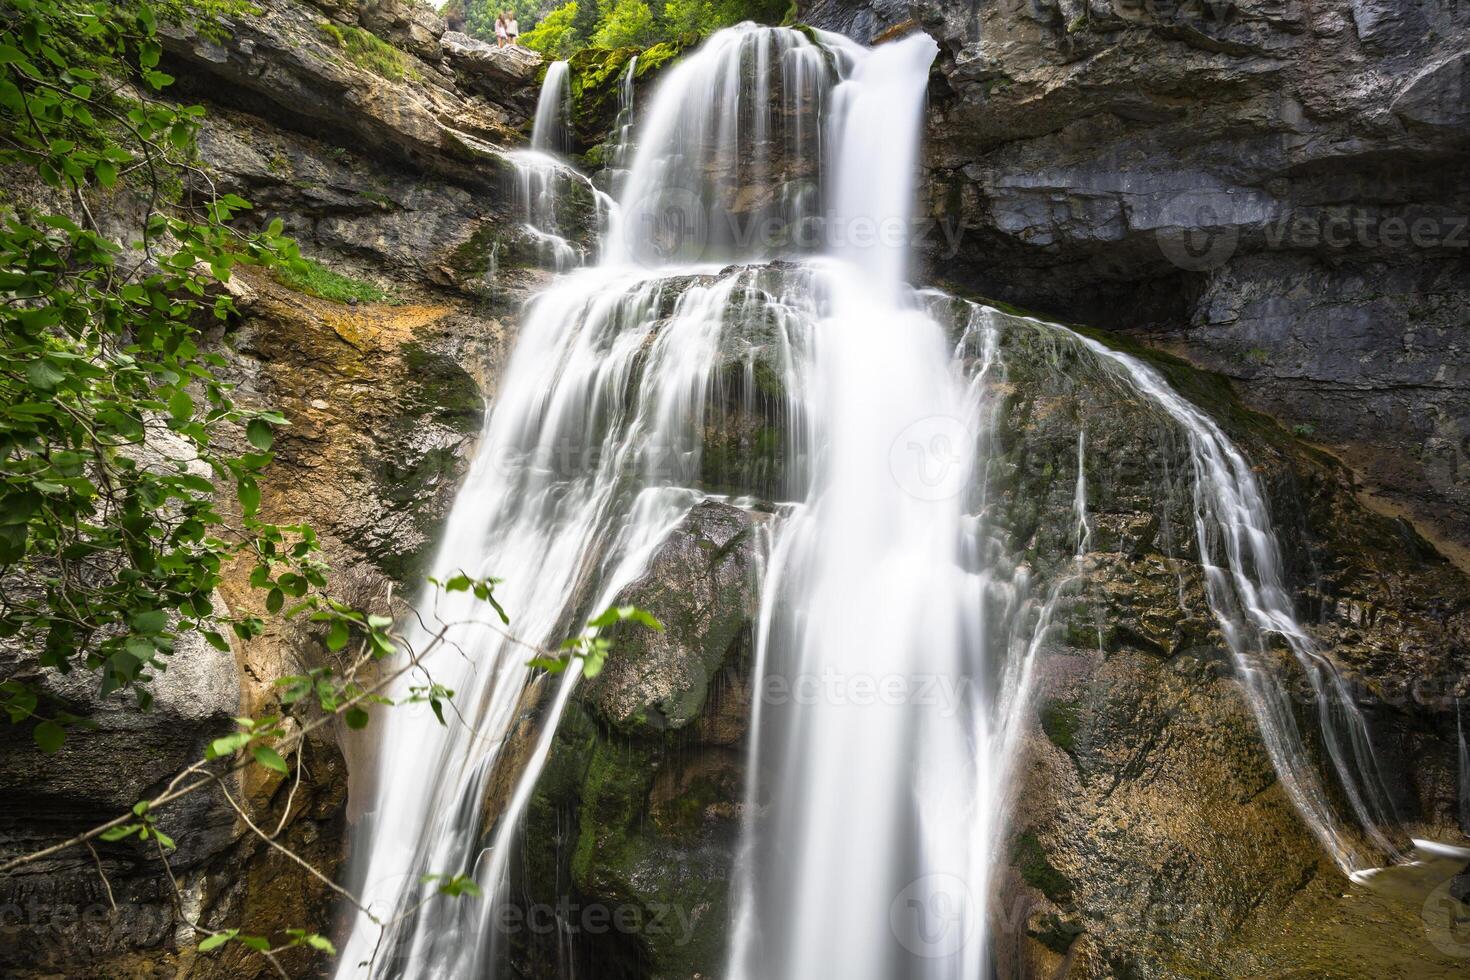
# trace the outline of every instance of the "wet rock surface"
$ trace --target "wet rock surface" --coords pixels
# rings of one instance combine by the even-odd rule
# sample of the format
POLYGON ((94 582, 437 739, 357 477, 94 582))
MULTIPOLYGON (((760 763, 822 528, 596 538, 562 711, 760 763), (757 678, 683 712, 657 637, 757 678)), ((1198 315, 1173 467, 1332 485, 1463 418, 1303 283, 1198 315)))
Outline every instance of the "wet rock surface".
MULTIPOLYGON (((511 894, 525 896, 522 921, 560 906, 569 925, 566 953, 575 969, 606 977, 688 977, 718 975, 725 951, 729 884, 743 791, 744 741, 748 724, 751 622, 757 595, 758 517, 722 503, 700 503, 656 552, 646 574, 617 599, 658 614, 667 632, 620 630, 605 673, 584 685, 558 727, 552 754, 528 813, 522 859, 511 894)), ((514 963, 528 977, 558 977, 555 953, 532 929, 512 935, 514 963)))
MULTIPOLYGON (((1208 603, 1192 525, 1191 463, 1182 436, 1141 398, 1097 372, 1096 364, 1051 332, 1020 328, 1003 335, 1002 423, 991 477, 1000 493, 993 521, 1010 548, 1046 577, 1068 579, 1059 620, 1042 649, 998 897, 990 916, 1000 976, 1277 976, 1311 963, 1338 962, 1343 976, 1398 975, 1410 963, 1425 976, 1452 976, 1456 962, 1426 941, 1416 900, 1340 901, 1352 887, 1308 831, 1279 782, 1208 603), (1092 531, 1075 564, 1065 561, 1079 536, 1074 510, 1079 434, 1086 430, 1083 468, 1092 531), (1343 931, 1322 929, 1326 921, 1352 921, 1380 938, 1343 956, 1343 931)), ((1227 384, 1161 355, 1144 354, 1173 384, 1215 417, 1251 459, 1280 532, 1294 604, 1318 646, 1338 664, 1368 722, 1391 801, 1411 835, 1458 842, 1455 702, 1470 666, 1470 589, 1461 573, 1401 523, 1361 508, 1346 469, 1235 402, 1227 384)), ((1282 651, 1273 668, 1291 693, 1296 719, 1340 813, 1351 813, 1326 763, 1313 694, 1282 651)))

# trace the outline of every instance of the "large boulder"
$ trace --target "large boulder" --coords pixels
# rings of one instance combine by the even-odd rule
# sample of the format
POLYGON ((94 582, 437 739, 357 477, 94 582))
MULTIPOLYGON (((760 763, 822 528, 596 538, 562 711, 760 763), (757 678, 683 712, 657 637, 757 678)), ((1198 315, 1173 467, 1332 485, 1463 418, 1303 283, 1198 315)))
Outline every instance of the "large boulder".
MULTIPOLYGON (((569 944, 562 949, 577 969, 590 968, 599 976, 690 978, 717 975, 724 955, 728 914, 727 900, 743 791, 744 740, 748 723, 751 621, 757 589, 758 517, 728 505, 708 502, 697 506, 652 557, 647 572, 620 595, 617 602, 647 608, 661 618, 667 631, 619 630, 605 672, 585 685, 560 721, 551 756, 529 809, 514 895, 528 917, 537 909, 571 908, 569 944)), ((523 932, 512 936, 512 957, 527 977, 557 977, 551 937, 523 932)))

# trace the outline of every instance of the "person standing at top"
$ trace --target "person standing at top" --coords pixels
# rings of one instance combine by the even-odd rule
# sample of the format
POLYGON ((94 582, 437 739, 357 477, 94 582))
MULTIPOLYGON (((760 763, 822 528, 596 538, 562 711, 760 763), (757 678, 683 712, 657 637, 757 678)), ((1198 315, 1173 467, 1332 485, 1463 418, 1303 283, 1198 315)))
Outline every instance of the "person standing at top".
POLYGON ((512 46, 518 46, 519 32, 518 21, 514 12, 506 12, 506 24, 509 41, 512 46))
POLYGON ((508 33, 506 17, 503 12, 497 15, 495 26, 495 30, 497 41, 497 46, 501 48, 505 48, 508 40, 508 33))

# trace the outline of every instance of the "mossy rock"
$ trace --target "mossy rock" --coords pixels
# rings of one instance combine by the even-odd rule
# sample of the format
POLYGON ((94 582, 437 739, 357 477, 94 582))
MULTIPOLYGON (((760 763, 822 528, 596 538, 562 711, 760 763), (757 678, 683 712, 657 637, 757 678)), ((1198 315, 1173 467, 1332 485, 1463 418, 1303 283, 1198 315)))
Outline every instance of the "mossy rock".
POLYGON ((576 144, 585 150, 607 142, 617 118, 625 73, 634 56, 639 60, 634 74, 635 84, 642 91, 683 55, 685 51, 700 44, 700 37, 690 34, 677 39, 661 42, 645 50, 631 47, 614 49, 586 48, 569 58, 569 85, 572 102, 571 122, 576 144))
POLYGON ((1071 902, 1074 886, 1070 879, 1050 863, 1044 847, 1033 830, 1025 830, 1013 840, 1010 852, 1010 860, 1025 882, 1059 905, 1066 905, 1071 902))

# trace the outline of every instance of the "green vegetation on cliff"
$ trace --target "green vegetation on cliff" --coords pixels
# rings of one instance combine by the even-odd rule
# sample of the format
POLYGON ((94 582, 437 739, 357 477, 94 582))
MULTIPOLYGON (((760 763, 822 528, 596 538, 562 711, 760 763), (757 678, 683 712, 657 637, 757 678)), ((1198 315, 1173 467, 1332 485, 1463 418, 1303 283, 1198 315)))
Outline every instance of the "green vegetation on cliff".
POLYGON ((566 59, 582 48, 647 48, 663 42, 706 35, 744 21, 775 25, 794 19, 795 5, 789 0, 573 0, 547 13, 535 29, 523 34, 522 42, 552 58, 566 59))
POLYGON ((388 293, 374 283, 344 275, 311 260, 303 259, 298 262, 283 266, 277 270, 277 277, 282 284, 301 292, 339 303, 372 303, 381 302, 388 298, 388 293))
POLYGON ((370 32, 351 25, 340 25, 330 21, 319 24, 319 31, 327 41, 343 51, 350 61, 391 81, 402 81, 407 78, 418 79, 418 73, 404 53, 370 32))

